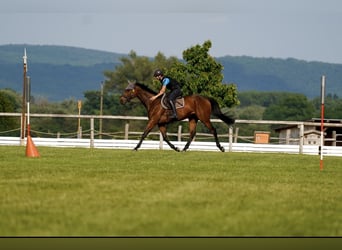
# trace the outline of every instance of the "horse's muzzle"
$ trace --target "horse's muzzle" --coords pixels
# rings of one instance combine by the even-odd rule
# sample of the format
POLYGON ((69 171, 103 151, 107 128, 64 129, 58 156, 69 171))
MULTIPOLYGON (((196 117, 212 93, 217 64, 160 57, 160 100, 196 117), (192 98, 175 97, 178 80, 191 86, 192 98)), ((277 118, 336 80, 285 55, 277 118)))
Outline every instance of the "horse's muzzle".
POLYGON ((123 96, 121 96, 120 99, 120 103, 124 105, 125 104, 130 101, 129 100, 127 97, 123 96))

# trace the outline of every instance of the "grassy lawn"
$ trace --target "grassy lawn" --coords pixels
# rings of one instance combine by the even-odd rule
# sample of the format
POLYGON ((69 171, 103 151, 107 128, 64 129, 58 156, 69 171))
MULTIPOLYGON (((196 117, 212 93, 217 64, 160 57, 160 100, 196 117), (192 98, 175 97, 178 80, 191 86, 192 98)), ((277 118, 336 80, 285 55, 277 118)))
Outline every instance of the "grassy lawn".
POLYGON ((39 147, 40 158, 25 158, 25 147, 0 146, 0 236, 7 236, 342 236, 342 157, 324 157, 324 171, 319 171, 319 156, 276 154, 228 153, 214 152, 193 152, 179 153, 171 151, 143 150, 136 152, 122 150, 39 147))

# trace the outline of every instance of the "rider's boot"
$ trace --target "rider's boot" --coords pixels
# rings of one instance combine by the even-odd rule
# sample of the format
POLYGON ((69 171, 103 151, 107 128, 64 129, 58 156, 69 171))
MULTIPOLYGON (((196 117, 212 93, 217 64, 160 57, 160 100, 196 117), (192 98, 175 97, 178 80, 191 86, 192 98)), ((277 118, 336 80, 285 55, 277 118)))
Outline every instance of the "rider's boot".
POLYGON ((171 100, 169 101, 172 111, 172 113, 170 117, 172 119, 177 119, 178 120, 176 109, 174 102, 171 100))

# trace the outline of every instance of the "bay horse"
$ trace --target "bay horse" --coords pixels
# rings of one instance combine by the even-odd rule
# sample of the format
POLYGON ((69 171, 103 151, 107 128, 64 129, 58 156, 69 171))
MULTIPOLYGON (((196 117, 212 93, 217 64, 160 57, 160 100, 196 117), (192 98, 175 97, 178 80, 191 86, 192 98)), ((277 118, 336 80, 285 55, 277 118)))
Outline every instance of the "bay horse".
MULTIPOLYGON (((224 153, 224 147, 221 146, 218 138, 217 133, 210 120, 211 114, 217 117, 230 126, 236 121, 234 119, 223 114, 220 109, 218 104, 214 99, 205 97, 200 95, 190 95, 184 97, 184 107, 180 109, 177 109, 178 120, 189 119, 189 130, 190 135, 188 140, 182 151, 185 151, 188 149, 196 133, 196 126, 199 119, 210 131, 214 136, 217 147, 224 153)), ((181 151, 169 141, 167 134, 166 125, 175 121, 177 121, 169 118, 170 110, 164 109, 161 104, 161 96, 153 101, 149 99, 157 93, 143 84, 130 82, 120 97, 120 103, 124 104, 136 97, 140 100, 147 110, 149 120, 145 128, 140 140, 134 149, 134 150, 138 150, 145 138, 157 124, 165 142, 173 149, 178 152, 181 151)))

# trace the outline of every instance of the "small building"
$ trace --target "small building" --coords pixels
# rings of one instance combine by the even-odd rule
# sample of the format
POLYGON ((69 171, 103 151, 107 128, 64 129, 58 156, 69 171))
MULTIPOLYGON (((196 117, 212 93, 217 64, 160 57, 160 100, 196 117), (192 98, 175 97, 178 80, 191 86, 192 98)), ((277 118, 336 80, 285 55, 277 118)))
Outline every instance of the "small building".
MULTIPOLYGON (((295 125, 286 126, 275 129, 276 132, 279 133, 279 144, 286 144, 299 145, 299 127, 295 125)), ((324 145, 329 146, 342 146, 342 127, 324 127, 324 145)), ((310 125, 304 125, 304 136, 303 141, 304 145, 320 145, 321 135, 320 126, 310 125)), ((341 123, 342 125, 342 120, 338 119, 325 119, 323 123, 341 123)), ((306 122, 320 123, 322 121, 318 118, 314 118, 306 122)))

